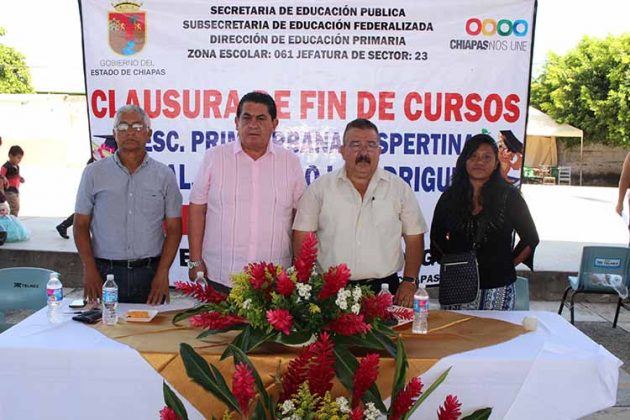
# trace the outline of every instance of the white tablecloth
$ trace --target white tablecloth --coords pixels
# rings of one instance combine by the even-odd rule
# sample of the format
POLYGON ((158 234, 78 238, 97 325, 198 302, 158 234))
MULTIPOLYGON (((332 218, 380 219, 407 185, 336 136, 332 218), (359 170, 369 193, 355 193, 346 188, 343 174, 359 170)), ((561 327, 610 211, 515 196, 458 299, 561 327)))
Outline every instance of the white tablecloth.
MULTIPOLYGON (((463 404, 463 412, 469 415, 474 409, 489 406, 494 408, 492 419, 575 419, 615 404, 620 361, 557 315, 549 312, 470 312, 477 316, 487 316, 520 324, 524 316, 536 316, 540 322, 537 331, 521 336, 502 344, 446 357, 421 377, 426 386, 450 366, 454 366, 447 379, 417 411, 413 418, 437 418, 436 411, 446 395, 455 393, 463 404)), ((45 308, 0 335, 0 419, 155 419, 163 406, 162 377, 151 368, 136 351, 70 319, 59 325, 48 325, 45 308)), ((186 406, 191 419, 203 418, 187 401, 186 406)))

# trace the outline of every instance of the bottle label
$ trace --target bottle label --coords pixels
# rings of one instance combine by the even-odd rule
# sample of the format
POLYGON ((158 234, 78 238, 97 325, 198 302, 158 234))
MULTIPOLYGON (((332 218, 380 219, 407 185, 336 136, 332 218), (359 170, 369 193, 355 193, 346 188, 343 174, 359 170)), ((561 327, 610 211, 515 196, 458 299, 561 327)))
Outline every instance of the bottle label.
POLYGON ((414 312, 418 313, 420 312, 424 312, 428 311, 428 299, 416 299, 418 298, 414 299, 414 312))
POLYGON ((103 289, 103 300, 102 298, 103 303, 107 304, 108 303, 117 303, 118 301, 118 291, 117 289, 109 290, 103 289))
POLYGON ((50 302, 62 302, 63 298, 63 288, 59 288, 55 289, 51 288, 47 288, 47 294, 49 303, 50 302))

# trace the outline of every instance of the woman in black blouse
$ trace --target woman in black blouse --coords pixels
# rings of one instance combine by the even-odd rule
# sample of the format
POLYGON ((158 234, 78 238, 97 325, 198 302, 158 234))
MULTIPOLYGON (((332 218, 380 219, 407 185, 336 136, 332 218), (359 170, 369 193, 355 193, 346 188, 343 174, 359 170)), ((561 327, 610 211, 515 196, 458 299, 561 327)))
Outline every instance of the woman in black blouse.
POLYGON ((476 254, 479 266, 480 292, 474 302, 449 309, 510 310, 514 308, 515 298, 514 283, 516 279, 515 266, 523 262, 532 269, 534 250, 539 241, 537 231, 527 206, 518 189, 507 183, 501 176, 497 145, 491 136, 480 134, 472 137, 466 144, 457 161, 455 171, 449 187, 441 196, 435 208, 431 229, 431 259, 440 262, 443 254, 458 253, 472 250, 474 240, 479 236, 476 254), (514 231, 518 234, 520 240, 516 247, 512 248, 514 231))

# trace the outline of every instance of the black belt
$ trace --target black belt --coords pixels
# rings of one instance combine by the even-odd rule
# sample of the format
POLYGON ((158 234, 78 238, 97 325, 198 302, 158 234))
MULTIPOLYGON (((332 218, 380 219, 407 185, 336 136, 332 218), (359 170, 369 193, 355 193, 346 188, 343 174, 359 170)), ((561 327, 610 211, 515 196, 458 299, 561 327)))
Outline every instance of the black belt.
POLYGON ((383 278, 374 278, 366 279, 354 280, 350 280, 349 283, 354 284, 359 284, 363 285, 368 283, 386 281, 391 279, 393 280, 394 278, 398 279, 398 273, 394 273, 390 275, 383 278))
POLYGON ((147 266, 153 263, 159 262, 161 256, 155 256, 157 257, 152 257, 140 259, 124 260, 113 260, 98 258, 97 257, 95 261, 115 266, 130 268, 135 268, 147 266))

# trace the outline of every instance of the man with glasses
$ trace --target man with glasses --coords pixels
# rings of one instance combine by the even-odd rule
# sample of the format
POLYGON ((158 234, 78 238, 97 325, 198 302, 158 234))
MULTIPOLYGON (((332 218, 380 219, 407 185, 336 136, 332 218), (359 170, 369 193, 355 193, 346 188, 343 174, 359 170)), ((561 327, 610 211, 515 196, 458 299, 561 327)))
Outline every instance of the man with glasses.
POLYGON ((74 237, 84 270, 84 295, 89 302, 101 298, 103 282, 107 274, 113 274, 118 285, 120 302, 158 304, 170 301, 168 272, 177 252, 181 237, 181 215, 182 197, 172 170, 148 156, 144 148, 152 134, 149 118, 143 109, 134 105, 127 105, 118 109, 115 116, 113 134, 119 149, 111 156, 88 165, 84 170, 77 195, 74 220, 74 237))
POLYGON ((272 143, 271 137, 278 124, 276 105, 272 97, 262 92, 251 92, 243 96, 238 104, 235 122, 238 138, 236 142, 217 146, 207 151, 197 174, 190 196, 188 235, 189 247, 189 275, 192 280, 198 272, 203 272, 210 285, 221 292, 229 292, 232 286, 230 275, 243 269, 250 262, 263 261, 290 266, 292 257, 291 246, 291 228, 295 209, 305 186, 304 174, 297 155, 272 143))
POLYGON ((394 303, 408 307, 412 305, 424 248, 423 235, 427 227, 417 201, 410 187, 401 178, 378 167, 380 152, 378 128, 367 119, 356 119, 346 126, 340 151, 345 163, 344 167, 320 177, 308 187, 300 201, 293 227, 294 249, 300 249, 308 232, 315 232, 319 241, 318 265, 323 269, 345 263, 351 270, 351 282, 369 285, 375 293, 379 293, 382 284, 388 284, 390 292, 395 293, 394 303), (402 283, 396 273, 403 268, 402 283), (403 257, 401 236, 405 243, 405 252, 403 257))

